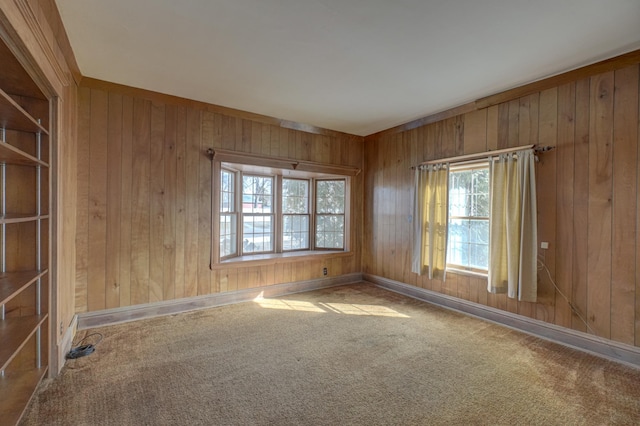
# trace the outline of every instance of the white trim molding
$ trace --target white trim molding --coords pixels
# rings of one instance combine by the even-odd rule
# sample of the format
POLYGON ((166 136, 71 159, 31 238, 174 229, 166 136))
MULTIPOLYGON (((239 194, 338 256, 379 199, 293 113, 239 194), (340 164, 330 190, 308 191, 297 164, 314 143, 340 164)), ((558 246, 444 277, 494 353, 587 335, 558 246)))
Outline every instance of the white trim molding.
POLYGON ((470 315, 550 341, 636 368, 640 368, 640 348, 606 339, 515 314, 505 311, 435 292, 413 286, 386 278, 368 274, 363 274, 363 280, 374 284, 382 288, 451 310, 470 315))
POLYGON ((220 306, 251 301, 259 297, 274 297, 360 282, 362 281, 362 274, 355 273, 332 277, 246 289, 230 292, 220 293, 146 304, 111 309, 78 314, 78 330, 105 326, 132 321, 220 306))

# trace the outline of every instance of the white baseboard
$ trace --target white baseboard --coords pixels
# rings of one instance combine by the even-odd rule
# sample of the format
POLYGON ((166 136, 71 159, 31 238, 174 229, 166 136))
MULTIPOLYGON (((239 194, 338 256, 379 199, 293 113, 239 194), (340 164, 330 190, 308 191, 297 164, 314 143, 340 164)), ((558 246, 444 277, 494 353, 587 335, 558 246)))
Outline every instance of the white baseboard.
POLYGON ((131 321, 219 306, 250 301, 258 297, 274 297, 324 288, 354 283, 362 281, 362 274, 358 273, 339 276, 289 283, 268 286, 180 299, 118 308, 78 314, 78 330, 104 326, 131 321))
POLYGON ((640 369, 640 348, 551 324, 472 302, 420 288, 378 276, 363 273, 363 279, 382 288, 439 306, 448 309, 467 314, 551 341, 640 369))

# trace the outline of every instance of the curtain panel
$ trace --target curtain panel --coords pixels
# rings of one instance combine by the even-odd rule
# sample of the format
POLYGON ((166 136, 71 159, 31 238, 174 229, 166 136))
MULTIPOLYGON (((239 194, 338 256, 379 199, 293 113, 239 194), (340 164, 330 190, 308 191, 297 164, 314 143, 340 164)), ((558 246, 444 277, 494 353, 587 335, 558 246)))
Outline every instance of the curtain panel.
POLYGON ((535 302, 537 297, 537 225, 535 171, 534 165, 535 155, 532 149, 501 155, 491 163, 491 176, 490 247, 488 281, 488 291, 492 293, 507 293, 508 297, 524 301, 535 302))
POLYGON ((414 216, 414 246, 412 258, 412 272, 422 275, 428 274, 429 279, 445 280, 446 270, 447 236, 448 220, 448 187, 449 173, 447 164, 434 164, 417 167, 415 171, 414 216))

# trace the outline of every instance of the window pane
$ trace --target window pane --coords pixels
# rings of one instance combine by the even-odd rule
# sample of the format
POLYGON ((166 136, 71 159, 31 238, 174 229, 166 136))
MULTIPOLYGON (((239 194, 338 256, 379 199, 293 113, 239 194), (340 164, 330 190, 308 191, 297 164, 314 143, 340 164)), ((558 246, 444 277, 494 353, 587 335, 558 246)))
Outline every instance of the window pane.
POLYGON ((450 221, 447 259, 447 263, 467 267, 479 269, 488 269, 488 263, 489 221, 484 220, 455 219, 450 221))
POLYGON ((244 175, 243 180, 242 211, 246 213, 273 213, 273 178, 271 177, 244 175))
POLYGON ((282 186, 282 207, 283 213, 293 213, 304 214, 308 213, 309 201, 309 180, 289 179, 283 179, 282 186))
POLYGON ((236 240, 237 242, 236 234, 237 230, 236 221, 236 214, 226 214, 224 215, 220 215, 220 257, 230 256, 237 253, 236 240))
POLYGON ((247 253, 266 252, 273 251, 272 234, 273 236, 273 217, 269 215, 257 215, 245 214, 243 217, 243 252, 247 253))
POLYGON ((221 193, 220 208, 220 212, 231 212, 235 211, 235 174, 231 172, 226 170, 221 170, 221 193))
POLYGON ((309 215, 283 215, 283 250, 300 250, 309 248, 309 215))
POLYGON ((344 214, 345 208, 345 180, 322 180, 317 182, 316 207, 316 213, 344 214))
POLYGON ((449 215, 468 217, 474 216, 489 217, 489 172, 488 168, 468 170, 454 171, 450 172, 449 199, 449 215))
POLYGON ((317 215, 316 220, 316 247, 321 248, 344 248, 344 215, 317 215))

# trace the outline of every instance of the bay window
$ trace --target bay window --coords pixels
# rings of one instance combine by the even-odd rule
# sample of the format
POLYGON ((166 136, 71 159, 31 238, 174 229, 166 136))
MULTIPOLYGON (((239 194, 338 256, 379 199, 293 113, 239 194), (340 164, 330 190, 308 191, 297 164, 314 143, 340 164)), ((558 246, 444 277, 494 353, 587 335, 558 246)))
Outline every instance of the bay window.
POLYGON ((214 236, 213 263, 250 256, 257 259, 296 252, 311 254, 320 252, 348 250, 349 200, 349 189, 350 177, 315 171, 302 171, 243 164, 220 162, 214 168, 214 236))

